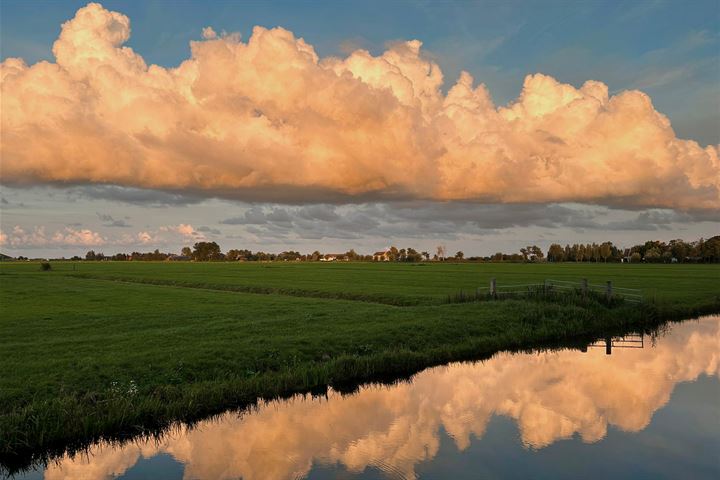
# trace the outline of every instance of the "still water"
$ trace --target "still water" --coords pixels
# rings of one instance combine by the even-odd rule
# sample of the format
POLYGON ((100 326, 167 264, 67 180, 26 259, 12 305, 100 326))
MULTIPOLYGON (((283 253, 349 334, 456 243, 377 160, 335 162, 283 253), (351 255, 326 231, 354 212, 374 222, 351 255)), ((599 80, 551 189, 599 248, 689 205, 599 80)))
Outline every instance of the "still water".
POLYGON ((391 386, 366 386, 350 396, 331 391, 324 397, 297 396, 289 400, 267 402, 245 414, 229 413, 189 429, 181 427, 159 441, 142 441, 119 446, 97 445, 84 455, 62 459, 43 470, 29 472, 18 478, 71 479, 290 479, 599 478, 672 478, 685 479, 720 478, 720 315, 676 324, 659 337, 633 336, 598 342, 584 350, 563 350, 522 354, 502 353, 479 363, 456 363, 419 372, 409 381, 391 386))

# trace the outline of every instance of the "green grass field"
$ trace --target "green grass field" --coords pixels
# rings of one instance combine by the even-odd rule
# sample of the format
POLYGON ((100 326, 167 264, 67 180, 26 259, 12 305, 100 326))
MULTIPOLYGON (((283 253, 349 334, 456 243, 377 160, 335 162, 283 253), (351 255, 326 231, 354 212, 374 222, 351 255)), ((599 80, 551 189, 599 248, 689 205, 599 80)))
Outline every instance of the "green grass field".
MULTIPOLYGON (((263 263, 109 262, 78 262, 74 263, 57 263, 48 275, 76 275, 90 278, 123 280, 131 282, 153 282, 171 285, 217 289, 246 288, 265 289, 307 296, 324 293, 329 297, 345 295, 380 303, 423 304, 435 304, 460 290, 473 291, 478 287, 487 287, 491 278, 496 278, 499 284, 515 284, 540 283, 547 279, 578 281, 585 277, 592 283, 604 283, 609 280, 619 287, 642 289, 648 298, 667 304, 675 303, 684 305, 702 303, 720 292, 720 265, 609 264, 578 264, 570 263, 552 264, 444 263, 440 264, 360 263, 303 263, 285 262, 263 263)), ((7 264, 0 267, 4 273, 40 273, 36 264, 7 264)))
POLYGON ((229 408, 250 405, 255 399, 408 374, 430 365, 458 359, 482 358, 500 349, 524 348, 624 330, 648 328, 664 318, 679 318, 720 311, 720 265, 501 264, 233 263, 58 262, 46 273, 33 263, 0 263, 0 406, 0 462, 27 461, 35 454, 79 445, 94 439, 141 432, 180 420, 191 420, 229 408), (447 295, 487 285, 491 277, 501 285, 588 278, 592 284, 612 280, 617 287, 641 288, 649 302, 640 306, 625 304, 611 308, 593 300, 584 303, 517 300, 446 304, 447 295))

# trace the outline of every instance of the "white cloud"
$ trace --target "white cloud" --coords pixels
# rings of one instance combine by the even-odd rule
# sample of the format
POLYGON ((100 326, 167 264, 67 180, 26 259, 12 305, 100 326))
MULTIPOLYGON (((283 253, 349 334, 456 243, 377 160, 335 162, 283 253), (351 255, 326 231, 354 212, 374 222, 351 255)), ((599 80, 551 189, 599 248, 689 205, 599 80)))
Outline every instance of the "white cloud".
POLYGON ((486 88, 464 72, 445 96, 440 90, 444 75, 436 63, 427 59, 418 40, 394 44, 379 57, 358 49, 345 58, 319 58, 311 45, 284 29, 256 27, 246 44, 236 35, 212 36, 204 30, 205 41, 191 42, 192 56, 175 69, 146 64, 143 58, 124 44, 130 36, 129 18, 91 3, 65 24, 53 50, 57 63, 41 62, 28 67, 21 59, 7 58, 1 67, 3 183, 104 183, 264 201, 301 201, 389 199, 477 200, 488 202, 552 202, 569 201, 677 208, 720 209, 720 164, 717 145, 702 147, 695 142, 677 138, 667 118, 655 110, 649 97, 640 91, 626 91, 610 97, 605 83, 590 80, 578 89, 542 74, 528 75, 519 98, 506 107, 495 107, 486 88))

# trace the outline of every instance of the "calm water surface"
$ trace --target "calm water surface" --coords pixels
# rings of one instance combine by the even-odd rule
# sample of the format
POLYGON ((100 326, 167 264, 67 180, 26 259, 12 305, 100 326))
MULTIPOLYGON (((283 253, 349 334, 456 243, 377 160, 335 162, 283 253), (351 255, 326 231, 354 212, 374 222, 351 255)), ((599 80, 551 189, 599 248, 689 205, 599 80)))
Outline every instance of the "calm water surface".
POLYGON ((269 402, 243 415, 229 413, 191 429, 181 428, 160 440, 136 442, 117 447, 98 444, 85 455, 62 459, 42 471, 29 472, 18 478, 71 479, 288 479, 601 478, 670 478, 685 479, 720 478, 720 315, 671 326, 669 332, 657 338, 633 336, 612 340, 609 356, 603 340, 584 351, 565 350, 527 354, 501 353, 482 363, 457 363, 425 370, 407 382, 392 386, 366 386, 350 396, 331 391, 326 397, 297 396, 289 400, 269 402))

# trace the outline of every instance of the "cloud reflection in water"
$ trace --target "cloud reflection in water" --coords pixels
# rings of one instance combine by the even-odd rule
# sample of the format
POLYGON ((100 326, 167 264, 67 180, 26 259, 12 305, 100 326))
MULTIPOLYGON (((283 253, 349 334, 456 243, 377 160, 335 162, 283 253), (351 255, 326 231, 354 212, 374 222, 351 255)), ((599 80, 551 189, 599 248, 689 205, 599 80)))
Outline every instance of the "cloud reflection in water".
POLYGON ((102 480, 124 474, 141 459, 164 453, 185 464, 184 478, 223 479, 291 479, 306 476, 314 464, 339 464, 353 473, 374 466, 392 477, 414 478, 416 464, 436 457, 444 429, 460 451, 468 448, 472 437, 481 439, 493 415, 507 416, 517 422, 521 442, 526 448, 539 449, 577 434, 584 443, 603 440, 609 426, 635 433, 648 426, 654 413, 667 403, 677 383, 696 380, 700 375, 719 376, 720 316, 674 325, 669 335, 660 338, 652 348, 646 338, 644 349, 615 349, 610 357, 601 349, 589 349, 587 353, 570 350, 525 354, 501 353, 482 363, 457 363, 429 369, 416 375, 411 382, 390 386, 367 386, 347 397, 331 391, 326 399, 299 395, 289 400, 268 402, 252 412, 239 416, 230 412, 213 421, 204 422, 192 430, 181 428, 158 443, 152 441, 127 444, 121 447, 95 446, 88 454, 65 459, 47 468, 44 478, 102 480))

